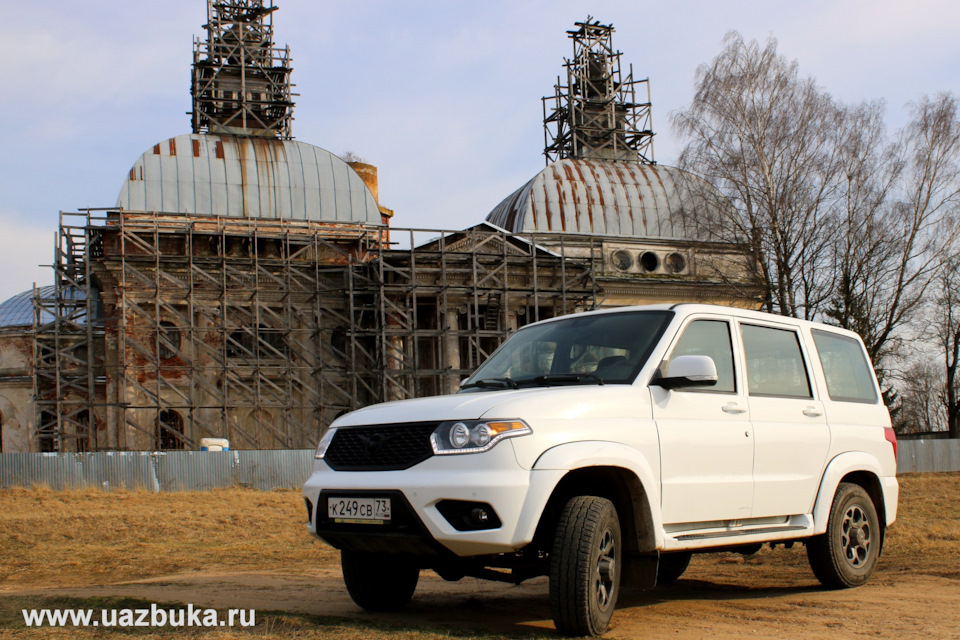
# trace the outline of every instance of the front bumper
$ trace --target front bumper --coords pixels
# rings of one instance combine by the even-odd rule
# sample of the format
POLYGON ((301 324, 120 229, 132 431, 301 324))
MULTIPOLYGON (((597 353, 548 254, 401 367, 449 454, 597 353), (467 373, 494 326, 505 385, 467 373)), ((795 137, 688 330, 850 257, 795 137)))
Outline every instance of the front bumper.
POLYGON ((558 470, 530 471, 518 466, 511 442, 506 441, 484 453, 463 455, 434 456, 408 469, 397 471, 334 471, 322 460, 315 460, 312 474, 302 489, 310 510, 309 531, 338 548, 423 555, 451 553, 461 557, 514 552, 529 544, 532 540, 543 509, 553 489, 566 472, 558 470), (333 523, 328 519, 326 497, 332 495, 391 497, 396 514, 388 524, 333 523), (502 524, 498 528, 466 531, 459 530, 438 510, 437 505, 444 501, 458 501, 490 504, 502 524))

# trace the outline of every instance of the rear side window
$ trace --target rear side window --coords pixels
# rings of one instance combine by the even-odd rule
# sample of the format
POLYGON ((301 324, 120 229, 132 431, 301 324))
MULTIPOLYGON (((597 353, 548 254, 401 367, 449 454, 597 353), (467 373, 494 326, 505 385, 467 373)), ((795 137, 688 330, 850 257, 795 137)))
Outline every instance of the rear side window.
POLYGON ((741 333, 744 345, 749 395, 811 398, 812 394, 808 376, 799 343, 799 337, 794 331, 751 325, 741 325, 741 333))
POLYGON ((812 330, 813 337, 823 368, 830 400, 876 404, 878 400, 872 371, 859 342, 853 338, 819 330, 812 330))

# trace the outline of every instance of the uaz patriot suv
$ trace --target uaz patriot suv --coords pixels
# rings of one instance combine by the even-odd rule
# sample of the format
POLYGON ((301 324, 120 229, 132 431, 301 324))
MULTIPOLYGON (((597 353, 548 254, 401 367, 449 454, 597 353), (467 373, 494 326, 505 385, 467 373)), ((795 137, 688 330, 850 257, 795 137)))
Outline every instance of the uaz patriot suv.
POLYGON ((886 530, 897 514, 896 439, 865 350, 857 334, 825 325, 726 307, 678 304, 586 312, 531 324, 517 331, 452 395, 373 405, 338 418, 319 442, 312 474, 304 488, 310 531, 340 550, 345 587, 357 605, 373 611, 403 607, 413 595, 420 571, 430 569, 449 581, 469 576, 516 583, 547 574, 553 619, 561 634, 599 635, 608 627, 622 584, 645 588, 679 579, 694 553, 733 549, 752 554, 764 543, 804 542, 814 575, 828 588, 854 587, 867 581, 877 565, 886 530))

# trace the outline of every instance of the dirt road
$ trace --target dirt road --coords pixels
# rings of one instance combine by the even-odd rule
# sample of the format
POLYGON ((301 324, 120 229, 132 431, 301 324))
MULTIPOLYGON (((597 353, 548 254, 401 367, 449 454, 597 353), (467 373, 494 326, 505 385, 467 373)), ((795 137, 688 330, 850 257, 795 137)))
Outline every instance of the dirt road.
MULTIPOLYGON (((765 551, 747 560, 735 555, 711 555, 696 557, 687 573, 675 585, 644 593, 624 593, 607 638, 741 639, 745 637, 812 640, 822 638, 960 638, 960 558, 921 558, 915 563, 881 561, 881 568, 868 585, 854 590, 828 591, 819 586, 807 566, 801 545, 791 550, 765 551)), ((469 579, 450 584, 425 571, 409 610, 398 614, 371 614, 356 608, 344 591, 338 566, 329 562, 324 566, 311 570, 239 573, 186 573, 127 583, 59 589, 1 590, 0 595, 114 596, 133 597, 161 603, 181 603, 220 608, 243 608, 361 619, 405 627, 460 630, 468 632, 527 636, 553 632, 544 577, 515 587, 469 579)))

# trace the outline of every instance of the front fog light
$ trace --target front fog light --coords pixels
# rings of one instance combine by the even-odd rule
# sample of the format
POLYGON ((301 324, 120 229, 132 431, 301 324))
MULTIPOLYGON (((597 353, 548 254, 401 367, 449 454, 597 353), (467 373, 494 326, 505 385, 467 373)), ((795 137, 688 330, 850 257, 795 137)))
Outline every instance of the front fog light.
POLYGON ((473 420, 441 422, 431 436, 431 445, 435 454, 442 455, 466 453, 479 453, 489 450, 504 438, 519 436, 528 434, 533 431, 521 420, 493 420, 487 421, 473 420))

